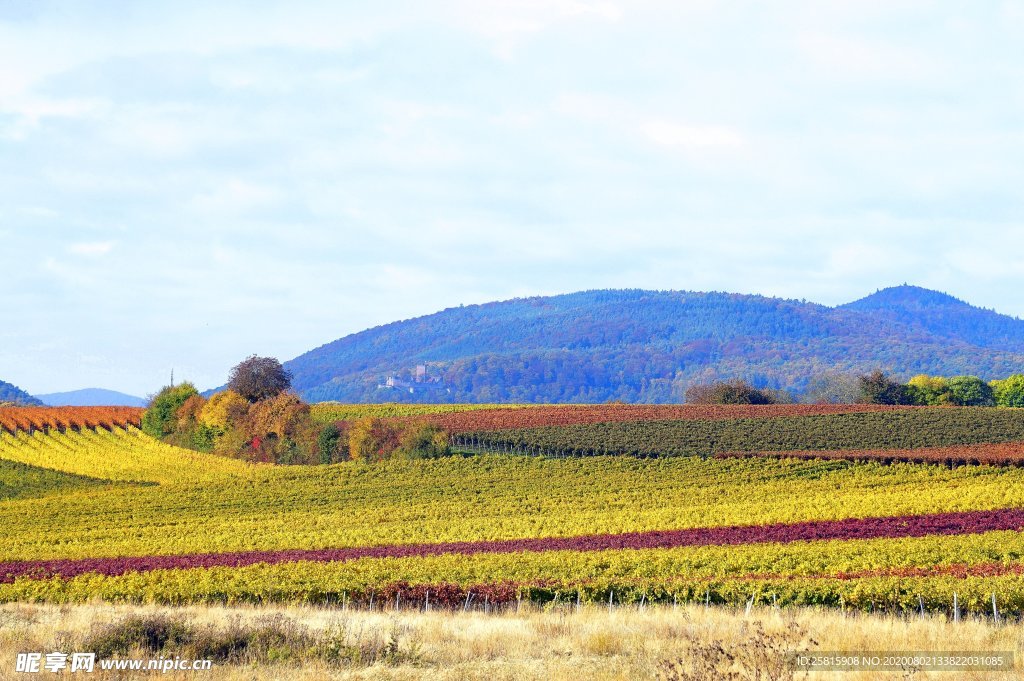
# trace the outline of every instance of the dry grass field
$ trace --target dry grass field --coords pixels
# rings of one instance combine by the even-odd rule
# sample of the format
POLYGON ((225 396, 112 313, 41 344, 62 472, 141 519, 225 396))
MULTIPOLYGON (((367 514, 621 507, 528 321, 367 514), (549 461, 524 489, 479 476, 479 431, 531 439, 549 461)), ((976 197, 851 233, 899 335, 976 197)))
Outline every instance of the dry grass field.
MULTIPOLYGON (((14 673, 17 652, 102 650, 112 657, 137 658, 215 656, 212 671, 148 673, 162 679, 226 679, 236 681, 347 679, 479 679, 489 681, 539 679, 557 681, 659 679, 842 679, 852 681, 875 679, 1020 679, 1019 672, 881 672, 791 673, 784 662, 784 652, 796 649, 837 650, 1014 651, 1019 660, 1024 644, 1022 625, 973 620, 953 623, 940 616, 906 619, 807 609, 735 609, 701 606, 638 608, 563 607, 552 610, 526 608, 499 613, 468 612, 366 611, 288 607, 166 607, 95 604, 73 606, 10 604, 0 607, 0 679, 55 677, 47 672, 37 675, 14 673)), ((146 677, 145 672, 100 672, 67 676, 105 679, 146 677)))

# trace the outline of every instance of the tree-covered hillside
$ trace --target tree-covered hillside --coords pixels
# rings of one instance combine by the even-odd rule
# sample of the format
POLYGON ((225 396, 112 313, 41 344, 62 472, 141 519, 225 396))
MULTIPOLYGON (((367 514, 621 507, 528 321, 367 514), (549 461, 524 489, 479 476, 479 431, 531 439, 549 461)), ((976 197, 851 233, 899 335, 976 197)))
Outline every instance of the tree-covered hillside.
POLYGON ((595 402, 613 400, 647 402, 681 401, 686 388, 693 383, 740 376, 759 386, 802 391, 815 376, 836 371, 865 371, 879 367, 903 379, 919 373, 944 375, 971 374, 994 378, 1024 370, 1024 321, 976 308, 946 295, 904 285, 835 309, 808 302, 739 294, 632 290, 604 290, 515 300, 454 308, 416 319, 397 322, 341 338, 286 363, 297 389, 309 400, 369 401, 550 402, 595 402), (417 364, 425 367, 417 377, 417 364))
POLYGON ((0 380, 0 403, 12 403, 27 406, 41 406, 42 402, 16 386, 7 382, 0 380))
POLYGON ((843 306, 844 309, 870 313, 882 319, 887 319, 898 324, 917 325, 941 337, 958 339, 983 347, 1016 352, 1024 352, 1024 322, 1018 319, 976 307, 946 294, 917 287, 904 285, 883 290, 865 298, 843 306))

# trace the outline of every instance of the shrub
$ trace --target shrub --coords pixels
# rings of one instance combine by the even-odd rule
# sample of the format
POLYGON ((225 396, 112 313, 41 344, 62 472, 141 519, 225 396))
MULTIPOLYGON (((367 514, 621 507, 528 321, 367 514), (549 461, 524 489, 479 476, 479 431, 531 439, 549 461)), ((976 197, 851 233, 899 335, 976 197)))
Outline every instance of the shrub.
POLYGON ((686 390, 685 397, 686 402, 692 404, 774 404, 778 401, 775 396, 768 391, 760 390, 741 380, 736 380, 697 385, 692 386, 686 390))
POLYGON ((142 418, 142 430, 155 438, 162 438, 173 433, 178 430, 178 412, 189 398, 198 396, 198 392, 193 384, 186 382, 175 386, 169 386, 164 388, 152 398, 149 405, 142 418))
POLYGON ((880 370, 875 370, 869 374, 861 375, 858 380, 863 401, 870 404, 903 405, 913 404, 913 397, 909 389, 904 385, 890 378, 880 370))
POLYGON ((225 390, 212 395, 203 408, 198 419, 206 426, 221 434, 242 421, 247 413, 249 404, 247 400, 233 390, 225 390))
POLYGON ((169 438, 165 438, 180 446, 206 452, 211 451, 213 447, 214 431, 200 421, 200 414, 207 401, 201 396, 197 394, 188 398, 176 412, 176 432, 169 438))
POLYGON ((107 658, 117 655, 126 655, 137 650, 155 654, 170 646, 179 647, 192 641, 192 629, 181 621, 161 614, 145 616, 132 616, 94 629, 81 644, 85 651, 94 653, 100 658, 107 658))
POLYGON ((130 616, 110 624, 95 626, 83 639, 69 643, 72 648, 94 653, 102 659, 140 654, 144 655, 209 660, 218 665, 306 664, 318 661, 330 667, 415 664, 420 661, 419 643, 402 628, 393 627, 390 632, 354 630, 334 622, 326 631, 311 630, 300 622, 281 614, 266 615, 248 623, 237 617, 220 626, 211 624, 197 625, 180 617, 155 614, 146 616, 130 616))
POLYGON ((320 432, 317 439, 317 448, 320 463, 325 464, 329 464, 341 460, 341 452, 342 448, 345 443, 341 429, 338 425, 331 423, 323 427, 320 432))
POLYGON ((281 614, 263 616, 251 624, 243 624, 234 619, 224 630, 217 630, 211 627, 199 630, 189 648, 195 659, 209 659, 219 663, 266 662, 284 662, 303 659, 316 648, 317 640, 305 626, 281 614))
POLYGON ((818 374, 809 381, 803 396, 805 402, 816 404, 849 404, 856 403, 861 400, 861 393, 857 375, 837 372, 818 374))
POLYGON ((353 460, 361 460, 367 462, 379 461, 390 457, 400 444, 400 433, 397 427, 384 419, 370 417, 358 420, 349 428, 349 458, 353 460))
POLYGON ((243 455, 247 447, 251 442, 251 438, 247 438, 246 434, 241 428, 231 428, 214 438, 213 449, 216 454, 237 458, 243 455))
POLYGON ((450 454, 448 434, 436 425, 425 423, 412 423, 401 433, 398 446, 393 455, 409 459, 439 458, 450 454))

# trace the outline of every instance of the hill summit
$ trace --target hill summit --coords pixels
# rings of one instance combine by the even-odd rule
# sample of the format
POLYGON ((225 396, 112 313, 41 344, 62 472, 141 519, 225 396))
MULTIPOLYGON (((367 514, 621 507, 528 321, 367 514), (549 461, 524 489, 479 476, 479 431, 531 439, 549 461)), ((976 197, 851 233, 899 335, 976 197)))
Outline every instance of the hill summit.
POLYGON ((1024 370, 1024 321, 970 305, 944 293, 906 285, 881 290, 860 300, 833 308, 804 301, 722 292, 600 290, 464 306, 363 331, 326 344, 285 363, 294 375, 294 386, 309 400, 369 401, 560 402, 679 402, 689 384, 741 376, 759 386, 802 391, 815 376, 836 371, 866 371, 879 367, 904 378, 917 373, 1000 377, 1024 370))
POLYGON ((10 383, 0 380, 0 403, 8 402, 23 406, 41 406, 42 402, 18 387, 10 383))
POLYGON ((145 399, 116 391, 98 388, 88 388, 72 391, 37 395, 44 405, 51 406, 122 406, 145 407, 147 403, 145 399))
POLYGON ((879 310, 914 312, 934 311, 938 309, 963 311, 975 309, 967 303, 948 294, 912 285, 903 285, 881 289, 866 297, 840 307, 864 311, 879 310))

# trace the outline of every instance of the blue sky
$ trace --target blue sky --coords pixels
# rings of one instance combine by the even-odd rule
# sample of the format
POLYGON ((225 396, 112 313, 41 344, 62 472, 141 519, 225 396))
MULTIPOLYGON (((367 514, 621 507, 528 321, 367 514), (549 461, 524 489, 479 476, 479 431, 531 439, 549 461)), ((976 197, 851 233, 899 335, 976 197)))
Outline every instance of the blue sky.
POLYGON ((170 370, 205 387, 222 383, 230 366, 251 352, 289 358, 347 333, 465 303, 593 288, 626 287, 754 292, 838 304, 903 281, 945 290, 980 305, 1024 317, 1024 14, 1021 2, 679 2, 550 0, 518 2, 144 3, 0 0, 0 252, 2 256, 0 378, 38 393, 97 385, 147 395, 166 381, 170 370))

